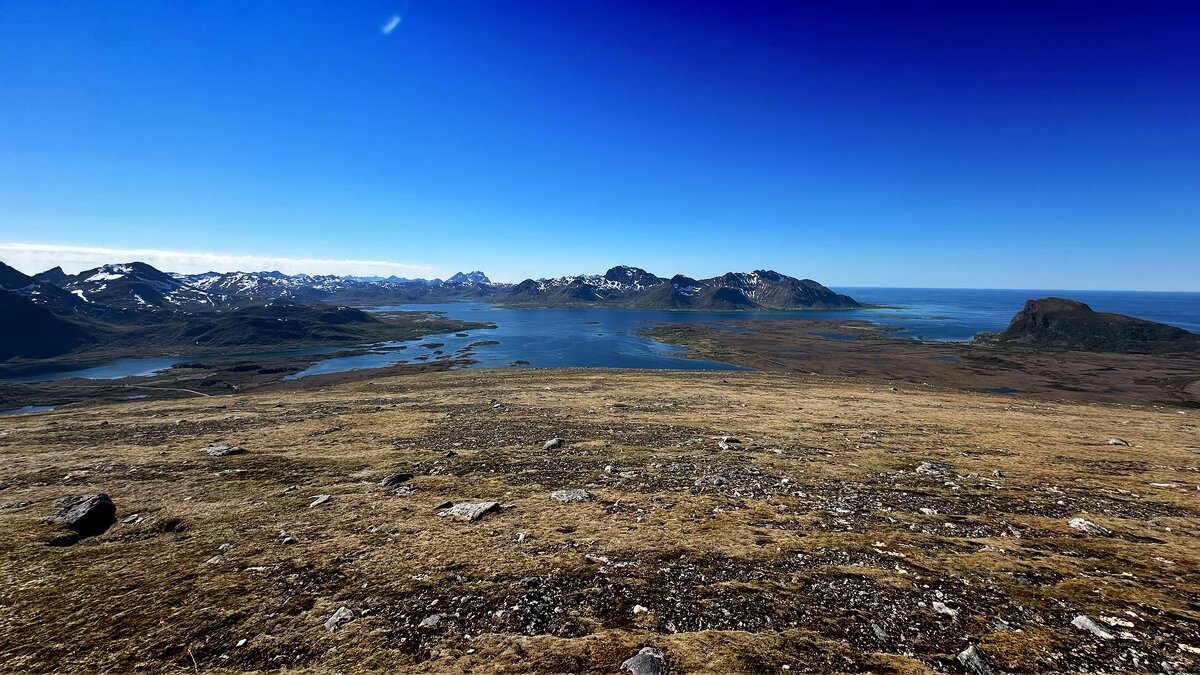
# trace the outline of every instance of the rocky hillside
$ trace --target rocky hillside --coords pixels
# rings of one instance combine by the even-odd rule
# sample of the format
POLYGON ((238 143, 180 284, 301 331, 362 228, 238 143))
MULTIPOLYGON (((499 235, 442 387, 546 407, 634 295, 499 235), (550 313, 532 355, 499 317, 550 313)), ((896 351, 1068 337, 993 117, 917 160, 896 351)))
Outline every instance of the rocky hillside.
POLYGON ((1096 312, 1086 304, 1068 299, 1051 297, 1027 301, 1023 309, 1016 314, 1005 331, 998 336, 998 342, 1085 351, 1128 353, 1161 353, 1200 350, 1200 336, 1173 326, 1114 313, 1096 312))
POLYGON ((1197 672, 1200 667, 1200 550, 1194 415, 1167 408, 1077 404, 1015 405, 1010 397, 755 372, 547 371, 467 371, 292 385, 209 397, 141 388, 147 398, 3 419, 0 452, 1 671, 26 673, 661 673, 956 673, 1197 672))
POLYGON ((95 340, 95 336, 81 323, 58 315, 46 308, 38 305, 23 295, 6 290, 0 289, 0 316, 4 317, 6 330, 0 331, 0 361, 16 358, 48 358, 72 351, 95 340))

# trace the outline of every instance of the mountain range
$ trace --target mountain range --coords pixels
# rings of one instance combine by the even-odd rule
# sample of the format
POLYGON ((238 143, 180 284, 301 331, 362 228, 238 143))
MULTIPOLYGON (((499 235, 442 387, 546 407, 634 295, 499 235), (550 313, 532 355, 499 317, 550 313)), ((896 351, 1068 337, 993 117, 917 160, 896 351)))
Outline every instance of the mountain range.
POLYGON ((493 283, 483 272, 458 273, 445 280, 333 276, 289 275, 278 272, 237 272, 189 274, 168 273, 141 262, 105 265, 71 275, 57 267, 30 277, 0 262, 0 287, 56 312, 89 314, 136 311, 211 311, 279 301, 301 304, 380 305, 465 300, 524 306, 611 306, 656 309, 729 310, 780 310, 854 308, 861 306, 851 297, 837 293, 810 279, 799 279, 768 270, 726 274, 704 280, 678 275, 665 279, 637 267, 617 266, 600 275, 579 275, 545 279, 528 279, 517 284, 493 283))

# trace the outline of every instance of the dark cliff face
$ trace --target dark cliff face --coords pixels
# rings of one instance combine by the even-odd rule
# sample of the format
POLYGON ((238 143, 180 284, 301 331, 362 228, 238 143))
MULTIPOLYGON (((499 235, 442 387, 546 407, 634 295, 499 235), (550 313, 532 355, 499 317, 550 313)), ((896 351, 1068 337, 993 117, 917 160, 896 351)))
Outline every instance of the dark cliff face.
POLYGON ((1053 297, 1027 301, 1023 309, 1015 315, 1008 327, 999 337, 999 341, 1046 347, 1087 351, 1129 353, 1154 353, 1188 351, 1200 349, 1200 336, 1173 326, 1119 314, 1096 312, 1086 304, 1069 299, 1053 297))

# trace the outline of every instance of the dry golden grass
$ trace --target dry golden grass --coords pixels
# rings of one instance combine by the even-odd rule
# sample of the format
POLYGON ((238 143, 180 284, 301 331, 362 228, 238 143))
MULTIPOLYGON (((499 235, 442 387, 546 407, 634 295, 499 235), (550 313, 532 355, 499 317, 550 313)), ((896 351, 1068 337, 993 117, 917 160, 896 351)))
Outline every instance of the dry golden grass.
POLYGON ((0 421, 0 669, 13 672, 333 672, 613 672, 643 645, 660 647, 675 671, 931 671, 959 669, 953 655, 977 643, 998 667, 1016 671, 1197 669, 1200 644, 1200 442, 1195 411, 1015 400, 1001 396, 835 382, 777 374, 555 370, 450 372, 226 397, 99 406, 0 421), (56 532, 42 522, 60 496, 104 491, 113 497, 121 517, 142 518, 70 547, 46 546, 56 532), (488 499, 510 505, 471 524, 438 517, 436 504, 488 499), (1130 621, 1125 638, 1104 641, 1069 625, 1077 614, 1130 621), (412 494, 396 495, 378 481, 392 471, 413 472, 412 494), (243 446, 245 454, 213 459, 197 449, 215 440, 243 446), (1114 537, 1087 536, 1066 525, 1076 515, 1105 525, 1114 537), (592 501, 561 504, 548 493, 564 487, 589 489, 592 501), (331 634, 322 625, 342 605, 360 615, 331 634), (949 478, 913 473, 923 460, 953 464, 949 478), (564 448, 543 452, 541 443, 553 435, 566 439, 564 448), (933 611, 934 600, 958 612, 956 618, 933 611), (1105 444, 1113 435, 1130 440, 1131 448, 1105 444), (435 612, 442 617, 434 628, 417 625, 435 612), (723 485, 695 484, 704 476, 721 476, 723 485), (331 494, 328 504, 308 508, 317 494, 331 494), (721 434, 742 440, 722 451, 721 434))

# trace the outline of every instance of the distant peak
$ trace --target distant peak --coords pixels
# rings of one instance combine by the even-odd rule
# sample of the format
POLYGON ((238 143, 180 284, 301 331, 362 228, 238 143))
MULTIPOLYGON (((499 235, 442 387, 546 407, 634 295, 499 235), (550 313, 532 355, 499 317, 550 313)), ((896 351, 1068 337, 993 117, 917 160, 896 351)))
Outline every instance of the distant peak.
POLYGON ((450 277, 446 282, 457 284, 486 284, 491 283, 490 279, 482 272, 477 270, 467 273, 459 272, 450 277))

